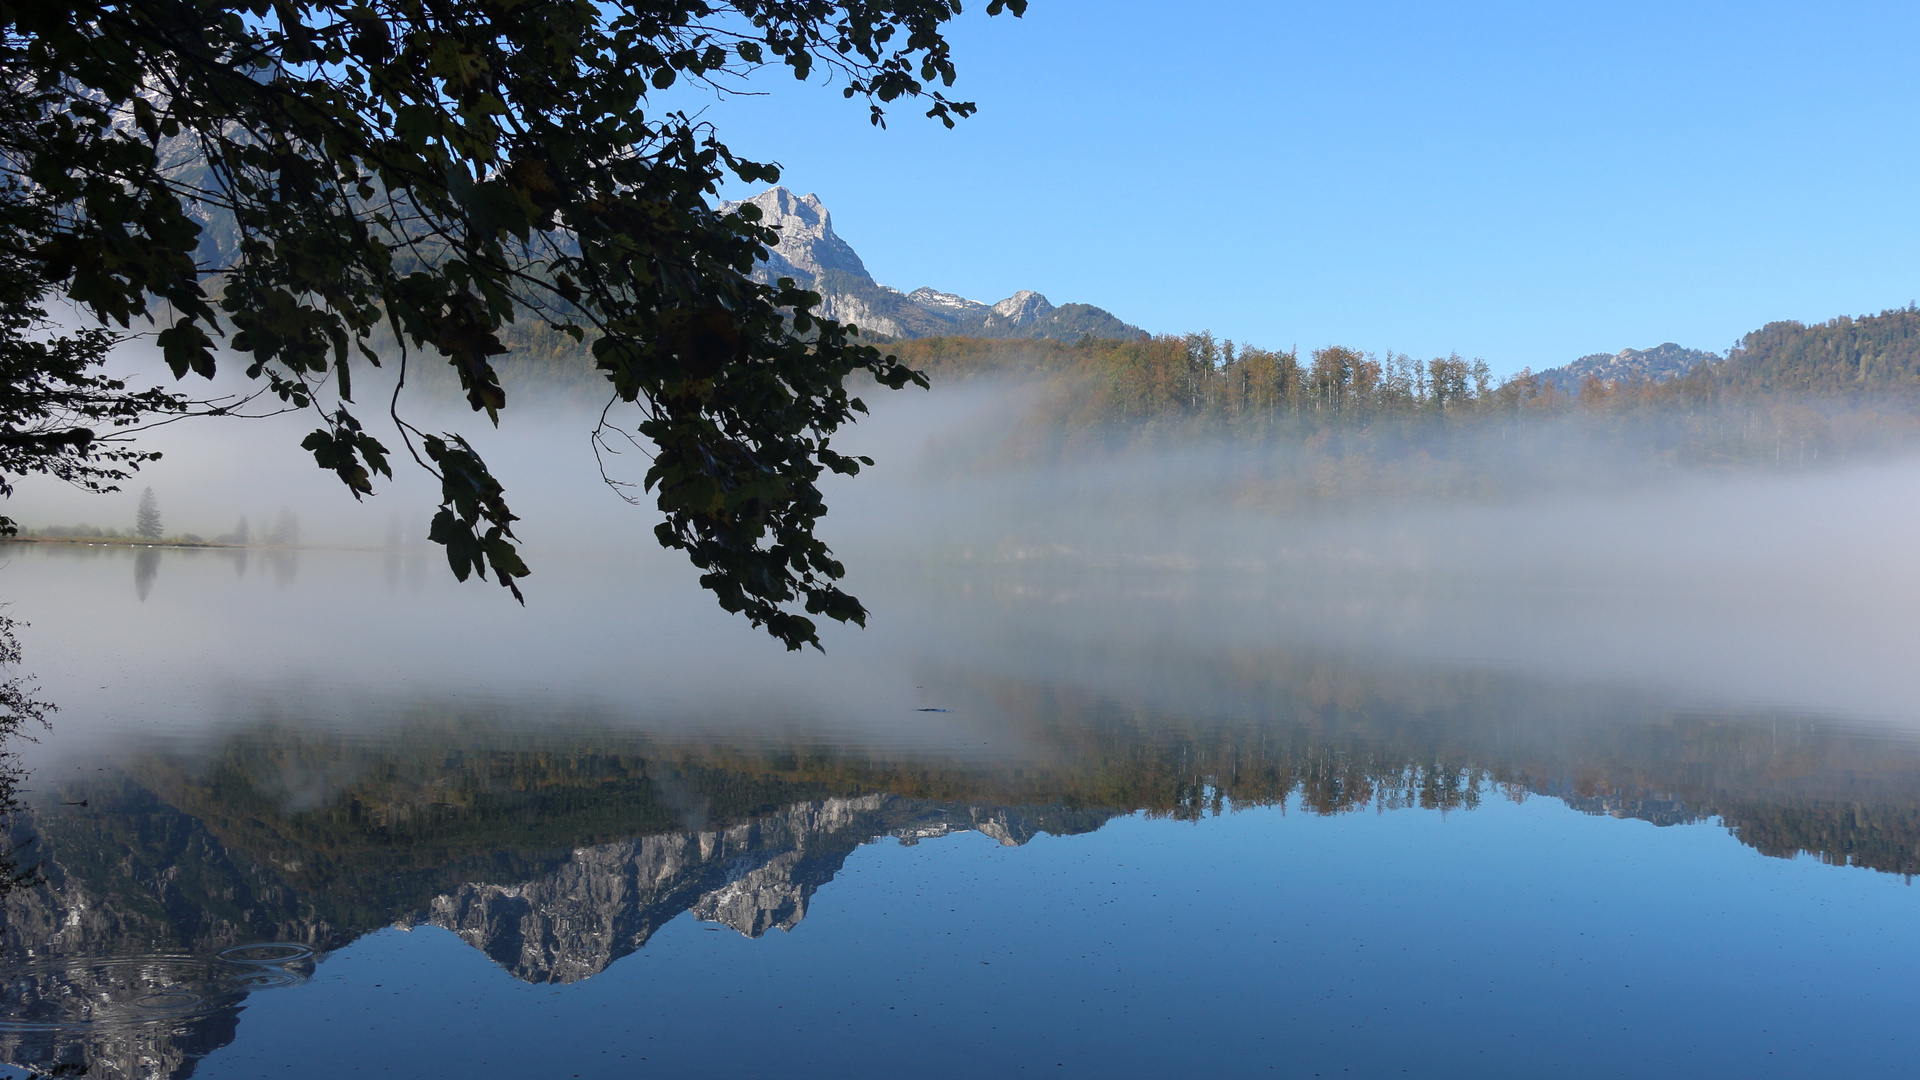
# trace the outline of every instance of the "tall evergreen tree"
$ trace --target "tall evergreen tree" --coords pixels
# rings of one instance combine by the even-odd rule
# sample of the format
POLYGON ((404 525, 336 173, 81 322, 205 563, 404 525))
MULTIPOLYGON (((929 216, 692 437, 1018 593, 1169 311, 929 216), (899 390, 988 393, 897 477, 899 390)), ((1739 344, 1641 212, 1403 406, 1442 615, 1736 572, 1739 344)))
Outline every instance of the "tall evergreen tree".
POLYGON ((164 536, 161 516, 153 490, 148 487, 143 490, 136 512, 135 535, 143 539, 155 540, 164 536))

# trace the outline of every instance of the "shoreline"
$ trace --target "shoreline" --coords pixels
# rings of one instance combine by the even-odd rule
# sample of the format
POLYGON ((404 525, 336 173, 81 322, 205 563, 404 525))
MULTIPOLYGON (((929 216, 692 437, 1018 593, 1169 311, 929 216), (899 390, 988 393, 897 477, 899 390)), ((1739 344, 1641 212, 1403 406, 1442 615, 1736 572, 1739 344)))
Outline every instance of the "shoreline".
POLYGON ((0 543, 35 543, 104 546, 200 548, 237 548, 268 545, 245 545, 210 541, 158 540, 124 537, 36 537, 15 536, 0 538, 0 543))
POLYGON ((79 546, 97 546, 141 548, 208 549, 242 551, 289 551, 312 550, 377 551, 397 550, 392 548, 294 544, 242 544, 212 541, 156 540, 122 537, 15 537, 0 537, 0 544, 41 544, 79 546))

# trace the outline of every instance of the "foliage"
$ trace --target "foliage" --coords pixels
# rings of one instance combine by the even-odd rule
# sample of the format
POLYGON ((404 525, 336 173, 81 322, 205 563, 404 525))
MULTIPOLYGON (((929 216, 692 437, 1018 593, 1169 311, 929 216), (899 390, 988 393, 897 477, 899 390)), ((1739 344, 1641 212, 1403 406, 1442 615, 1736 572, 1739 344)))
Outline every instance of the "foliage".
MULTIPOLYGON (((532 320, 586 341, 615 401, 637 409, 630 432, 655 453, 644 483, 665 515, 659 541, 686 552, 720 600, 793 648, 818 641, 810 614, 862 623, 863 607, 836 586, 844 570, 813 533, 825 506, 815 482, 825 470, 853 474, 864 463, 833 451, 830 436, 865 406, 844 389, 851 371, 896 389, 922 377, 858 339, 856 328, 816 316, 817 294, 749 277, 775 236, 751 211, 722 215, 711 205, 723 177, 772 182, 779 170, 734 155, 707 126, 654 100, 683 79, 727 90, 761 67, 782 65, 800 80, 824 69, 881 124, 886 103, 919 97, 948 126, 975 108, 942 95, 956 75, 943 27, 960 9, 949 0, 636 0, 607 6, 587 0, 246 0, 96 0, 56 6, 0 1, 0 58, 12 95, 0 119, 8 208, 19 228, 0 237, 0 253, 107 324, 160 323, 156 341, 175 376, 214 374, 220 340, 243 356, 247 374, 292 407, 315 409, 322 423, 303 445, 359 498, 391 470, 392 451, 353 414, 353 365, 382 363, 371 342, 381 329, 401 344, 400 386, 410 353, 430 349, 455 371, 468 404, 496 424, 507 400, 496 367, 508 326, 532 320)), ((491 573, 517 595, 522 563, 503 490, 458 433, 423 433, 400 418, 397 392, 389 407, 406 451, 442 481, 433 531, 457 573, 491 573)), ((1024 11, 1025 0, 990 0, 988 14, 1024 11)))
MULTIPOLYGON (((26 175, 20 167, 24 148, 16 135, 42 120, 45 103, 18 91, 23 74, 0 46, 9 93, 0 96, 0 498, 11 496, 15 479, 35 474, 47 475, 94 492, 112 491, 143 463, 160 456, 133 448, 128 435, 154 416, 180 415, 195 403, 158 389, 132 390, 125 381, 99 373, 117 336, 99 327, 64 330, 50 318, 43 301, 57 282, 46 247, 71 212, 56 192, 26 175)), ((0 535, 16 534, 12 519, 0 515, 0 535)))
MULTIPOLYGON (((132 427, 156 413, 181 413, 188 406, 184 398, 156 389, 130 391, 125 381, 97 373, 113 343, 112 335, 91 328, 64 335, 48 333, 41 308, 19 300, 16 278, 0 285, 0 498, 11 496, 15 479, 34 474, 47 475, 95 492, 114 491, 141 463, 159 458, 159 452, 137 450, 113 430, 132 427)), ((15 535, 18 528, 11 518, 0 514, 0 535, 15 535)))

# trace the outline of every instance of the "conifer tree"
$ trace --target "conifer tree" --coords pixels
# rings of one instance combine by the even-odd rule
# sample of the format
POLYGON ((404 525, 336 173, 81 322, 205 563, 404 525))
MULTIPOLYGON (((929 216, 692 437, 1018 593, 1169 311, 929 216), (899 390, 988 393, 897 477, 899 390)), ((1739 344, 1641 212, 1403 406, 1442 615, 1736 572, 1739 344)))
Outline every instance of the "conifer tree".
POLYGON ((161 539, 163 532, 162 521, 156 498, 150 486, 143 490, 137 509, 134 533, 139 538, 151 540, 161 539))

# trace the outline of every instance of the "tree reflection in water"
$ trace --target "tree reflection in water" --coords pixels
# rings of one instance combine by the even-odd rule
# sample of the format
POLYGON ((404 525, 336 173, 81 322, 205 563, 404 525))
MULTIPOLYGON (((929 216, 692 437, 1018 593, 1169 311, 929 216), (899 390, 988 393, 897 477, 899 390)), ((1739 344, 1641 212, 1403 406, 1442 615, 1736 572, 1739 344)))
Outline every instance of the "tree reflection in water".
POLYGON ((119 766, 45 792, 15 831, 43 852, 44 883, 15 893, 6 906, 5 947, 16 962, 5 980, 0 1057, 45 1070, 86 1067, 88 1076, 187 1075, 201 1057, 235 1038, 239 1002, 252 991, 299 981, 314 959, 382 927, 431 925, 450 930, 521 981, 562 984, 596 976, 685 912, 754 937, 800 925, 812 899, 860 845, 888 836, 905 843, 972 830, 1016 846, 1042 834, 1086 834, 1128 813, 1198 821, 1236 808, 1281 805, 1322 816, 1364 809, 1470 811, 1489 798, 1553 797, 1582 812, 1670 825, 1714 820, 1757 851, 1909 875, 1920 869, 1920 746, 1835 720, 1748 713, 1677 713, 1630 694, 1579 694, 1483 673, 1403 675, 1270 656, 1259 666, 1224 660, 1216 676, 1262 706, 1238 719, 1198 716, 1067 687, 1001 682, 975 672, 951 674, 1001 705, 995 744, 1025 747, 1015 760, 880 751, 842 741, 703 739, 649 734, 614 716, 556 726, 538 709, 420 703, 374 734, 288 723, 285 699, 262 700, 203 747, 169 743, 131 748, 119 766), (235 972, 232 957, 263 942, 291 950, 273 971, 235 972), (60 1011, 76 994, 121 1010, 105 1019, 60 1011))
POLYGON ((136 594, 139 600, 143 602, 148 598, 157 577, 161 555, 160 549, 150 546, 146 546, 136 550, 134 562, 134 573, 136 594))

